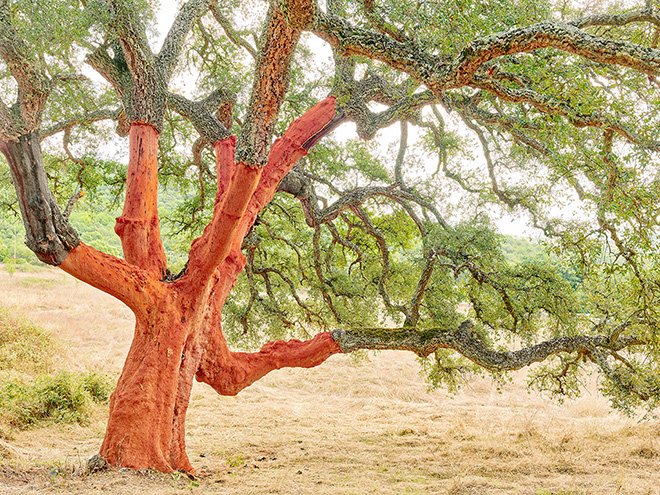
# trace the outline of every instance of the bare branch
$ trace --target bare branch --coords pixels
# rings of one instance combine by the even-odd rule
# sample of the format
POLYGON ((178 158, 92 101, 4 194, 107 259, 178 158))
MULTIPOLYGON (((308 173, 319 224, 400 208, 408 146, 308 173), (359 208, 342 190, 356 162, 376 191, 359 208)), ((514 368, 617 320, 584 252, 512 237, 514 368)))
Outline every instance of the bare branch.
MULTIPOLYGON (((259 352, 251 353, 229 353, 231 362, 222 366, 217 366, 214 359, 217 353, 223 360, 228 358, 219 351, 206 356, 202 362, 196 376, 197 380, 210 384, 220 395, 235 395, 240 391, 273 370, 288 367, 300 367, 309 368, 319 365, 332 355, 341 351, 329 333, 325 332, 317 335, 312 339, 305 341, 295 340, 270 342, 264 345, 259 352)), ((222 345, 226 350, 226 343, 222 345)))

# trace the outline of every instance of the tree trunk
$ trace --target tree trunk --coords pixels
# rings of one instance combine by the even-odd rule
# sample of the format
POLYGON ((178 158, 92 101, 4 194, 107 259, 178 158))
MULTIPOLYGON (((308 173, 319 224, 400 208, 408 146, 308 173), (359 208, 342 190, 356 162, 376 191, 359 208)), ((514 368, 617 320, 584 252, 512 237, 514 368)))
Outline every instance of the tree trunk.
POLYGON ((291 340, 266 343, 258 353, 233 352, 228 349, 221 328, 221 310, 246 262, 241 250, 242 241, 258 213, 272 198, 281 179, 321 136, 327 134, 337 121, 334 98, 327 98, 293 123, 284 135, 273 144, 267 165, 261 169, 235 162, 236 139, 232 137, 215 143, 219 183, 213 217, 201 237, 193 243, 186 272, 174 282, 164 279, 165 258, 158 227, 157 198, 157 132, 150 126, 138 123, 131 125, 126 201, 122 216, 117 221, 116 231, 121 237, 125 260, 121 260, 99 252, 82 243, 71 251, 60 267, 73 276, 115 296, 130 307, 137 319, 134 338, 115 392, 111 396, 108 426, 100 453, 111 465, 135 468, 151 468, 167 472, 175 470, 194 471, 185 452, 185 419, 194 378, 210 385, 221 395, 234 395, 271 371, 284 367, 311 367, 320 364, 332 354, 342 352, 329 333, 322 333, 308 341, 291 340))
POLYGON ((311 367, 319 365, 331 355, 341 351, 328 332, 323 333, 308 341, 297 340, 269 342, 257 353, 232 352, 228 349, 221 330, 221 307, 237 274, 227 268, 218 274, 217 282, 206 298, 191 301, 186 292, 186 284, 172 284, 154 309, 147 309, 148 318, 137 320, 134 338, 121 376, 110 402, 110 414, 106 434, 100 453, 111 465, 135 468, 151 468, 166 472, 177 470, 194 472, 185 451, 185 419, 194 377, 210 385, 221 395, 234 395, 271 371, 285 367, 311 367))
POLYGON ((127 173, 127 185, 126 196, 122 215, 117 219, 115 230, 121 240, 125 260, 132 264, 152 271, 161 278, 165 275, 167 263, 160 235, 158 211, 157 207, 158 177, 157 153, 158 147, 158 133, 152 126, 144 124, 131 124, 129 132, 129 161, 127 173))
POLYGON ((111 398, 109 419, 106 434, 100 453, 111 465, 139 468, 149 467, 162 471, 183 470, 189 472, 192 468, 185 453, 184 424, 193 379, 200 359, 194 348, 203 322, 187 320, 186 313, 177 302, 175 291, 159 301, 156 307, 148 311, 149 317, 137 319, 134 338, 116 389, 111 398))

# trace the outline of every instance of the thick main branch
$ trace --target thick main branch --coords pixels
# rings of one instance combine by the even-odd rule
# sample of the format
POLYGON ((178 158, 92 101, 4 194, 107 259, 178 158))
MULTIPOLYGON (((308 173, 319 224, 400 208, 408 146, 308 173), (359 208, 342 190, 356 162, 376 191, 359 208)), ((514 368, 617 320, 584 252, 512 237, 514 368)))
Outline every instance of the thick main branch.
POLYGON ((618 65, 631 68, 650 75, 660 75, 660 51, 626 42, 621 42, 592 35, 581 30, 575 26, 561 22, 546 21, 477 39, 468 45, 455 57, 433 56, 411 43, 401 43, 382 34, 355 27, 341 17, 320 13, 313 31, 346 55, 360 55, 379 60, 396 69, 406 73, 436 92, 468 85, 479 68, 488 62, 499 57, 546 48, 554 48, 600 63, 618 65))
POLYGON ((455 329, 435 328, 420 330, 413 328, 391 329, 374 328, 350 329, 337 329, 332 332, 333 337, 343 352, 349 352, 360 349, 407 350, 424 357, 439 349, 452 349, 484 368, 493 371, 508 371, 515 370, 546 359, 550 356, 561 353, 574 353, 580 351, 590 352, 596 350, 608 353, 617 352, 628 347, 645 344, 642 340, 635 337, 622 337, 613 342, 609 336, 566 336, 554 338, 538 344, 515 351, 499 352, 488 347, 472 330, 473 324, 467 319, 455 329))
POLYGON ((217 142, 215 146, 217 163, 218 191, 213 217, 201 237, 194 242, 190 254, 187 275, 189 281, 202 287, 232 251, 240 258, 240 248, 244 237, 254 221, 257 215, 272 198, 280 182, 298 160, 307 154, 310 146, 333 128, 336 123, 335 98, 327 98, 309 110, 301 117, 292 123, 282 137, 277 139, 270 150, 267 165, 262 168, 253 168, 237 161, 234 156, 235 139, 231 138, 217 142))
POLYGON ((219 361, 206 360, 202 361, 196 376, 197 380, 209 384, 221 395, 234 395, 261 378, 271 371, 287 367, 296 367, 311 368, 319 365, 332 355, 342 352, 329 333, 325 332, 317 335, 311 340, 303 341, 297 340, 268 342, 256 353, 233 352, 223 355, 219 361))
POLYGON ((281 104, 288 88, 292 56, 300 35, 300 30, 291 27, 284 13, 274 1, 269 10, 261 40, 251 97, 248 105, 246 119, 239 136, 236 153, 237 161, 262 168, 266 163, 274 128, 281 104))

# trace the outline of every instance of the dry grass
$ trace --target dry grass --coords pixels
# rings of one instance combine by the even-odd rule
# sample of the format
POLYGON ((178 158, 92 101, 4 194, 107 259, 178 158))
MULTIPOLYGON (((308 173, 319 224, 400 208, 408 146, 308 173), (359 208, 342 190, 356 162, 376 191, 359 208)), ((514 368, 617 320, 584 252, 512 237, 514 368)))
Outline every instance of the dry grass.
MULTIPOLYGON (((122 470, 86 475, 85 460, 97 452, 103 433, 108 408, 97 406, 90 426, 62 425, 16 433, 12 439, 0 439, 0 454, 6 457, 0 467, 0 494, 51 493, 172 494, 176 493, 249 494, 365 494, 528 494, 533 495, 614 494, 660 494, 660 421, 638 422, 611 411, 603 399, 594 394, 560 407, 526 391, 519 376, 499 394, 488 379, 474 379, 455 398, 439 390, 428 394, 414 358, 407 353, 385 352, 357 364, 345 356, 337 356, 313 370, 283 370, 269 375, 234 398, 217 396, 209 387, 195 384, 187 423, 188 449, 192 462, 203 475, 196 481, 177 475, 122 470)), ((54 270, 10 276, 0 269, 0 306, 14 307, 67 343, 62 362, 69 368, 118 374, 132 334, 132 314, 112 299, 54 270)))

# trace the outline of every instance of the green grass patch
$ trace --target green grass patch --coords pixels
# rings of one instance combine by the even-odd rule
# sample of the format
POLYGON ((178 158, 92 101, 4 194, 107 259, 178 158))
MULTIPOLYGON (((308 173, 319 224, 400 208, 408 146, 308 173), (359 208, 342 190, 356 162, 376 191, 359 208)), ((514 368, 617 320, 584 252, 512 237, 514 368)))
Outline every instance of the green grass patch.
POLYGON ((76 423, 84 425, 88 423, 93 404, 106 403, 115 385, 109 377, 96 373, 75 373, 64 371, 52 373, 54 357, 60 347, 59 343, 45 330, 31 323, 27 319, 15 316, 9 310, 0 308, 0 433, 7 434, 5 430, 22 429, 45 423, 76 423))
POLYGON ((13 315, 6 309, 0 308, 0 371, 31 373, 43 373, 50 369, 54 353, 58 350, 58 345, 46 330, 30 323, 27 319, 13 315))
POLYGON ((11 381, 2 386, 0 390, 0 415, 5 423, 13 428, 22 429, 43 423, 77 423, 83 425, 88 424, 91 411, 91 406, 95 403, 106 403, 113 388, 113 384, 109 378, 103 375, 95 373, 76 373, 61 371, 54 375, 41 375, 32 383, 26 384, 18 380, 11 381))

